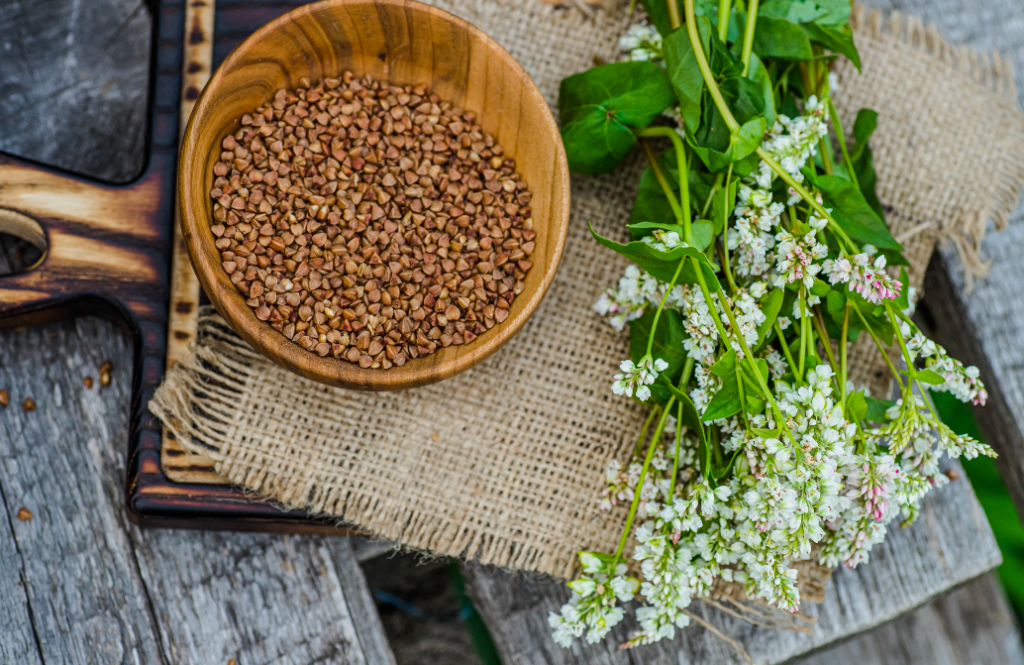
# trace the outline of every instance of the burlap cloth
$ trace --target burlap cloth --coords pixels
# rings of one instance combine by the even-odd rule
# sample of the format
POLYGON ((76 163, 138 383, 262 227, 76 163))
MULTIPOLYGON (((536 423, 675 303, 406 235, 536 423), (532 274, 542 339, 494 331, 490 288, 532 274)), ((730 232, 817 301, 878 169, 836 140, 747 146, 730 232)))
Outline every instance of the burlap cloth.
MULTIPOLYGON (((617 542, 624 515, 599 513, 596 505, 608 460, 627 458, 648 409, 611 393, 611 377, 627 352, 627 340, 590 309, 602 289, 620 278, 625 260, 592 242, 587 221, 605 236, 623 238, 643 161, 637 153, 617 173, 602 177, 573 176, 571 229, 561 266, 545 301, 517 337, 486 363, 441 384, 402 392, 372 394, 324 387, 283 370, 254 353, 210 310, 203 316, 195 353, 171 371, 149 406, 187 447, 217 460, 216 470, 232 483, 281 504, 336 518, 414 548, 566 577, 572 573, 580 548, 608 549, 617 542)), ((989 219, 1001 228, 1017 202, 1024 177, 1024 119, 1016 107, 1011 71, 1002 59, 951 46, 913 19, 897 16, 885 20, 858 8, 853 16, 864 74, 841 62, 836 102, 848 131, 858 108, 871 107, 881 114, 873 145, 881 198, 894 233, 907 248, 912 283, 919 285, 936 240, 944 236, 956 243, 972 276, 984 273, 976 251, 989 219)), ((597 12, 593 18, 526 0, 439 0, 433 3, 461 16, 496 38, 528 71, 553 107, 561 78, 591 66, 594 58, 617 59, 617 38, 633 20, 622 7, 597 12)), ((854 380, 885 393, 888 381, 872 350, 859 347, 851 356, 854 380)))

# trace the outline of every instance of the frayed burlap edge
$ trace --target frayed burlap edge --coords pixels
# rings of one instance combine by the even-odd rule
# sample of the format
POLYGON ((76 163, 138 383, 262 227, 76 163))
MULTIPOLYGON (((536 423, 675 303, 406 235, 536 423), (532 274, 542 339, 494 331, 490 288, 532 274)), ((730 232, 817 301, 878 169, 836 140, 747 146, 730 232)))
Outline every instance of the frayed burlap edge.
MULTIPOLYGON (((849 23, 859 35, 876 39, 890 37, 918 52, 928 55, 935 63, 963 76, 988 91, 1002 95, 992 100, 1001 107, 1000 112, 1010 117, 1019 116, 1018 98, 1012 61, 997 52, 982 52, 970 46, 952 44, 945 39, 934 25, 925 25, 920 18, 892 11, 887 17, 882 12, 855 4, 849 23)), ((982 256, 981 247, 990 219, 997 231, 1007 229, 1011 215, 1018 205, 1024 184, 1024 124, 1018 121, 1005 124, 1005 152, 999 156, 992 169, 1000 177, 986 207, 940 220, 924 220, 896 237, 902 243, 933 226, 937 227, 939 239, 953 244, 957 251, 964 271, 966 292, 971 293, 974 279, 987 277, 992 264, 982 256)))

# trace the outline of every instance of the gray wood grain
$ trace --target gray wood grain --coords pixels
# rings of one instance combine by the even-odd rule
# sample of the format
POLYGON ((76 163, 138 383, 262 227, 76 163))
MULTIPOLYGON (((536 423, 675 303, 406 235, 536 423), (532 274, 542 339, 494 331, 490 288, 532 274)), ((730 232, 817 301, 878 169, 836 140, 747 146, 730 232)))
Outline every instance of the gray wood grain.
POLYGON ((144 0, 31 0, 0 3, 0 150, 103 180, 118 182, 128 181, 141 171, 145 160, 150 45, 153 21, 144 0))
POLYGON ((132 662, 163 663, 158 644, 153 638, 155 626, 128 533, 121 492, 131 355, 124 338, 108 325, 91 319, 74 323, 0 334, 0 384, 10 392, 11 404, 0 412, 0 480, 27 593, 33 625, 44 663, 132 662), (86 390, 82 376, 98 376, 98 366, 109 358, 114 364, 112 388, 86 390), (19 521, 14 517, 22 505, 35 515, 30 521, 19 521), (36 410, 25 413, 20 406, 27 397, 35 400, 36 410), (103 340, 102 344, 82 344, 82 339, 103 340))
MULTIPOLYGON (((297 664, 317 663, 378 665, 395 662, 348 539, 334 538, 151 530, 141 531, 125 520, 122 489, 130 391, 131 351, 114 326, 93 318, 0 334, 0 384, 10 392, 12 404, 0 411, 0 479, 6 512, 0 536, 13 524, 13 535, 0 541, 1 562, 0 583, 24 581, 27 593, 4 595, 0 605, 15 621, 0 623, 0 641, 30 656, 38 648, 45 663, 138 663, 199 664, 228 662, 297 664), (96 376, 99 365, 109 358, 115 365, 111 387, 86 389, 82 376, 96 376), (34 519, 21 523, 14 516, 21 505, 34 512, 34 519), (23 413, 19 405, 26 396, 34 397, 37 410, 23 413), (25 629, 26 613, 37 637, 25 629)), ((20 655, 0 662, 26 662, 20 655)))
POLYGON ((1024 661, 1024 653, 1016 620, 1009 610, 995 573, 990 573, 902 617, 828 649, 790 661, 786 665, 834 665, 841 662, 862 665, 901 665, 912 664, 947 665, 1021 665, 1024 661))
POLYGON ((13 536, 9 516, 13 513, 7 507, 2 491, 0 491, 0 570, 0 632, 0 663, 42 663, 34 631, 23 575, 23 560, 13 536))

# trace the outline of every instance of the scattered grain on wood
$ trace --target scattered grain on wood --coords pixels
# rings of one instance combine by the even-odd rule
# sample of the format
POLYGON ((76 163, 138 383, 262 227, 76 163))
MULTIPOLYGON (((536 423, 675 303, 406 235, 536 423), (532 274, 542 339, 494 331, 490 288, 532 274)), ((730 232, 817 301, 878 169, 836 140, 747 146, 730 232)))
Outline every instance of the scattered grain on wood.
POLYGON ((33 514, 28 508, 24 507, 20 507, 16 514, 17 519, 24 522, 33 519, 33 514))
POLYGON ((7 390, 0 389, 0 406, 6 406, 10 403, 10 398, 7 390))
POLYGON ((105 372, 109 373, 113 371, 113 364, 111 360, 106 360, 100 365, 99 370, 101 374, 105 372))
POLYGON ((33 398, 29 397, 26 397, 22 404, 22 408, 24 412, 28 412, 36 410, 36 404, 33 398))
POLYGON ((83 379, 83 383, 87 389, 91 389, 93 387, 94 383, 93 378, 90 376, 85 376, 83 379))
POLYGON ((371 368, 389 369, 447 346, 466 344, 508 318, 510 303, 522 292, 535 242, 530 204, 532 195, 516 172, 516 162, 477 124, 475 114, 453 106, 420 86, 400 87, 346 72, 340 79, 326 79, 313 87, 304 79, 296 91, 278 90, 273 101, 242 117, 240 130, 222 140, 221 159, 213 166, 213 234, 225 270, 257 316, 305 350, 371 368))
POLYGON ((108 371, 101 371, 100 374, 99 379, 101 386, 106 387, 110 385, 112 380, 111 373, 108 371))

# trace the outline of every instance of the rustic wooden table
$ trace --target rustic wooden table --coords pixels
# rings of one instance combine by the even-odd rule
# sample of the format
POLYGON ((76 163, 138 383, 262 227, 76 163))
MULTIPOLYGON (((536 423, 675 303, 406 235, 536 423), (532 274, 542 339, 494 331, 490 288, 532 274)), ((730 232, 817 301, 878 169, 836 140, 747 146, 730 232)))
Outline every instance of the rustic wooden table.
MULTIPOLYGON (((123 483, 131 378, 131 350, 116 327, 92 317, 42 327, 0 333, 0 388, 9 391, 11 404, 0 408, 0 616, 0 663, 240 663, 395 663, 358 561, 363 545, 343 538, 140 530, 124 518, 123 483), (107 359, 114 364, 110 386, 100 386, 99 367, 107 359), (23 411, 22 402, 31 397, 36 410, 23 411)), ((128 181, 143 165, 151 16, 141 0, 35 0, 30 3, 0 2, 0 150, 110 181, 128 181)), ((979 508, 967 483, 954 483, 926 512, 933 521, 901 535, 904 554, 892 548, 875 561, 880 571, 838 577, 822 617, 828 631, 792 653, 868 628, 925 601, 924 606, 849 640, 796 660, 803 665, 834 663, 1024 663, 1018 628, 989 569, 999 560, 979 508)), ((986 433, 1002 446, 1004 466, 1024 507, 1022 337, 1024 314, 1009 286, 1023 269, 1014 259, 1014 247, 1024 246, 1024 222, 987 241, 995 274, 969 298, 962 297, 953 255, 933 272, 932 304, 949 306, 938 332, 978 358, 989 376, 996 406, 988 415, 986 433)), ((709 662, 733 658, 727 649, 691 630, 683 649, 623 653, 555 652, 543 626, 547 608, 565 592, 550 580, 470 567, 471 589, 506 664, 566 662, 709 662)), ((906 0, 883 5, 904 8, 935 22, 953 39, 1008 51, 1024 66, 1024 9, 1017 0, 906 0)), ((0 240, 0 275, 19 259, 20 246, 0 240)), ((396 650, 402 662, 442 662, 439 657, 396 650)), ((443 662, 475 662, 469 653, 443 662)))

